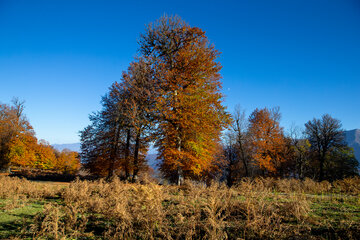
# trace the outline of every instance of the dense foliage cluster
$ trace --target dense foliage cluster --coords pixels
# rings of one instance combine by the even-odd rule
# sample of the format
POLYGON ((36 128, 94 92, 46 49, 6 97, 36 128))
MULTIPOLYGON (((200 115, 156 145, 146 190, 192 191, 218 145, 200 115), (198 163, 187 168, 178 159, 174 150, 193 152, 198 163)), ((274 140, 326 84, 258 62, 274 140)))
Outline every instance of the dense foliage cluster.
POLYGON ((46 141, 42 140, 38 141, 36 137, 33 129, 23 112, 24 107, 24 103, 14 98, 12 105, 4 104, 0 104, 0 169, 19 168, 54 170, 69 173, 75 173, 80 167, 80 161, 77 153, 66 150, 59 152, 51 147, 46 141))
POLYGON ((233 115, 233 121, 232 128, 227 133, 225 139, 223 148, 225 160, 223 178, 231 185, 243 177, 267 176, 278 177, 293 177, 301 179, 307 177, 320 180, 333 180, 358 175, 358 163, 354 155, 353 149, 348 147, 344 139, 344 131, 342 130, 340 121, 327 114, 323 115, 321 119, 314 119, 306 123, 303 131, 294 126, 287 135, 279 124, 280 118, 279 108, 269 109, 257 109, 246 119, 244 112, 238 107, 236 111, 233 115))

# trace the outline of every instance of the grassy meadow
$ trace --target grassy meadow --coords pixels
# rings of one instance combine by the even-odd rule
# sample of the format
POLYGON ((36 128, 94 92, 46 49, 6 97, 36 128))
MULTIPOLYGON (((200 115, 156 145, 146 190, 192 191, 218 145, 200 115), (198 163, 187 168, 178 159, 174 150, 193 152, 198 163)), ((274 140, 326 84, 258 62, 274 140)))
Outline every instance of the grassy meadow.
POLYGON ((90 181, 77 180, 70 183, 30 181, 14 177, 0 176, 0 239, 360 239, 360 178, 351 178, 332 182, 315 182, 309 179, 302 181, 291 179, 278 180, 269 178, 245 179, 232 188, 215 182, 208 186, 193 182, 186 182, 183 186, 159 185, 150 181, 145 181, 141 184, 125 183, 115 177, 110 183, 102 180, 90 181))

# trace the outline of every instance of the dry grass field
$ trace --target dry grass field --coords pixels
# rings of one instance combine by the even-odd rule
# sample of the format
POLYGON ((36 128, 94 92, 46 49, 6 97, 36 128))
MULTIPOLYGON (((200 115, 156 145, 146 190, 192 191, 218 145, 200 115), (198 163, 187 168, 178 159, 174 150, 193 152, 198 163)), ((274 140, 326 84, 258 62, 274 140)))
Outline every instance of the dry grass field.
POLYGON ((150 181, 142 184, 124 183, 115 178, 111 182, 99 181, 74 181, 69 184, 52 182, 34 182, 22 179, 0 176, 0 239, 360 239, 360 178, 354 178, 333 182, 315 182, 309 179, 302 181, 291 179, 276 180, 271 178, 245 179, 231 189, 214 181, 209 187, 198 183, 186 182, 185 186, 161 186, 150 181))

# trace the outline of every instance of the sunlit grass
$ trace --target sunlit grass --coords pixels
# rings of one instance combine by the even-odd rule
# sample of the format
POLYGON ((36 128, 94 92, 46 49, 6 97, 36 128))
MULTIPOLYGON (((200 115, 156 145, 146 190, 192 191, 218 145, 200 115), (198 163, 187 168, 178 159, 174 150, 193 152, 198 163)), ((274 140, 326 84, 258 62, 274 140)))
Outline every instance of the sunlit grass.
POLYGON ((254 181, 244 181, 232 188, 214 182, 208 187, 188 182, 183 186, 160 186, 154 183, 138 184, 124 183, 116 179, 109 183, 101 180, 93 182, 83 181, 76 181, 70 184, 35 182, 9 178, 0 178, 0 186, 13 186, 7 188, 7 192, 2 192, 0 202, 0 239, 12 238, 73 239, 178 239, 194 238, 217 239, 234 239, 238 238, 253 239, 286 239, 290 237, 305 239, 313 237, 327 239, 331 238, 356 239, 360 231, 360 207, 359 194, 354 194, 354 189, 347 193, 341 189, 323 188, 308 181, 307 185, 292 180, 291 190, 283 186, 289 186, 288 180, 258 179, 254 181))

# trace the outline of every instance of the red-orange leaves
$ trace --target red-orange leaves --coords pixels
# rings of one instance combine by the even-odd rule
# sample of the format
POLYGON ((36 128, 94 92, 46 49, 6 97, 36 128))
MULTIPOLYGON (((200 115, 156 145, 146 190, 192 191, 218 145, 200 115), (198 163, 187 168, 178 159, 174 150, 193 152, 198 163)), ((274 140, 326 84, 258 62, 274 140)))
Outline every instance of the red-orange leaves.
POLYGON ((80 161, 79 154, 76 152, 65 149, 62 152, 58 153, 57 162, 56 160, 55 168, 60 171, 66 173, 75 173, 79 170, 80 166, 80 161))
POLYGON ((266 108, 263 109, 256 109, 251 115, 249 119, 249 132, 251 140, 251 145, 253 154, 253 158, 256 164, 262 169, 267 171, 272 174, 276 173, 277 166, 285 160, 282 153, 285 146, 285 140, 283 130, 279 125, 279 120, 280 116, 277 108, 270 110, 266 108))

